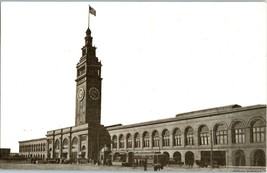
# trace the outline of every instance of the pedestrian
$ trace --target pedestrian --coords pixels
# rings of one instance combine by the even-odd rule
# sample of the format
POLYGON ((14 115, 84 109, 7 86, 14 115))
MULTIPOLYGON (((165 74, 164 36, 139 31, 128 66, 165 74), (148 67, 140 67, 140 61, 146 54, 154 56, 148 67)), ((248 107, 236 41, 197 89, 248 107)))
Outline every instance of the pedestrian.
POLYGON ((144 171, 147 171, 147 160, 145 159, 143 163, 144 167, 144 171))

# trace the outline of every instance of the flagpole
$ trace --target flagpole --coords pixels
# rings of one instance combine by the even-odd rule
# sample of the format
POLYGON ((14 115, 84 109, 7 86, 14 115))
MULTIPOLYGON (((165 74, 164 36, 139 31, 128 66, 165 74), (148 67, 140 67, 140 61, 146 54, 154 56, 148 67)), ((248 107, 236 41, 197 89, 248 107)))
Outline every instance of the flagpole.
POLYGON ((88 18, 88 28, 90 28, 90 5, 89 5, 88 18))

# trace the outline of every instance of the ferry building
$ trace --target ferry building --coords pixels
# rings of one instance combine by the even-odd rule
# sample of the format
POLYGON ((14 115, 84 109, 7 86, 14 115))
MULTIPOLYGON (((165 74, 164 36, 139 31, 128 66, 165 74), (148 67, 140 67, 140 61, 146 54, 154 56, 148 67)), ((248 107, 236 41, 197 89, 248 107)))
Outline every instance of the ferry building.
POLYGON ((19 141, 19 154, 27 158, 50 159, 61 159, 72 160, 83 159, 98 160, 102 161, 108 158, 114 163, 133 162, 136 156, 144 157, 148 153, 159 153, 164 154, 166 164, 182 164, 187 165, 191 163, 196 164, 199 160, 210 162, 211 159, 221 166, 266 166, 266 105, 255 105, 243 107, 237 104, 183 113, 179 113, 174 117, 127 125, 118 124, 111 126, 105 126, 101 124, 101 102, 102 94, 101 90, 102 84, 101 70, 102 64, 96 55, 96 48, 93 44, 93 39, 91 35, 91 30, 87 28, 84 45, 81 50, 81 56, 76 66, 77 70, 76 85, 76 103, 75 126, 47 131, 46 137, 43 138, 19 141))

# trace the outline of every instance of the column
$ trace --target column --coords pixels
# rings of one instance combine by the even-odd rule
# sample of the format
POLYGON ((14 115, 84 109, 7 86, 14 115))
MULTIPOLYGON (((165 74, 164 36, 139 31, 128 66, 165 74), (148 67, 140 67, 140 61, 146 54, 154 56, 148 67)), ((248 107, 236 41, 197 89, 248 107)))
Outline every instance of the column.
POLYGON ((193 134, 194 138, 194 146, 199 146, 198 134, 198 130, 196 128, 194 131, 194 136, 193 134))
POLYGON ((124 150, 128 149, 127 148, 127 133, 125 137, 124 135, 124 150))
POLYGON ((78 159, 79 157, 79 155, 81 151, 81 135, 78 135, 78 142, 77 155, 78 159))
POLYGON ((49 148, 49 141, 48 139, 45 147, 46 147, 46 158, 50 159, 49 158, 52 156, 49 156, 49 151, 50 153, 49 148))
POLYGON ((135 135, 131 134, 132 140, 132 148, 134 151, 135 145, 134 136, 135 135))
POLYGON ((160 151, 163 147, 162 143, 163 145, 163 139, 161 138, 163 138, 161 133, 159 131, 159 149, 160 151))
POLYGON ((60 143, 59 146, 60 144, 59 149, 59 157, 62 158, 62 151, 63 147, 62 144, 63 146, 62 139, 62 135, 61 135, 60 139, 60 143))
POLYGON ((117 136, 117 148, 115 149, 119 150, 119 144, 120 146, 119 140, 119 136, 117 136))
POLYGON ((245 157, 245 163, 246 161, 245 166, 252 166, 250 162, 251 160, 250 156, 251 152, 251 149, 246 149, 245 151, 244 149, 245 157))
POLYGON ((143 135, 140 134, 140 148, 143 149, 143 135))
POLYGON ((68 136, 68 154, 67 158, 70 159, 71 157, 71 136, 72 135, 68 136))
POLYGON ((111 140, 110 138, 111 142, 110 146, 111 152, 113 149, 113 141, 111 136, 111 140))
POLYGON ((174 133, 170 132, 170 145, 169 145, 172 149, 173 147, 173 134, 174 133))
POLYGON ((226 166, 232 166, 233 165, 232 162, 232 150, 227 150, 226 153, 226 166))
POLYGON ((185 151, 181 151, 180 154, 181 152, 181 162, 183 162, 185 166, 185 151))
POLYGON ((89 149, 88 142, 88 135, 86 135, 86 151, 85 158, 88 159, 89 158, 88 155, 88 147, 89 149))
POLYGON ((150 133, 149 138, 149 148, 152 149, 153 148, 153 144, 152 146, 153 143, 152 141, 153 141, 152 137, 152 133, 150 133))

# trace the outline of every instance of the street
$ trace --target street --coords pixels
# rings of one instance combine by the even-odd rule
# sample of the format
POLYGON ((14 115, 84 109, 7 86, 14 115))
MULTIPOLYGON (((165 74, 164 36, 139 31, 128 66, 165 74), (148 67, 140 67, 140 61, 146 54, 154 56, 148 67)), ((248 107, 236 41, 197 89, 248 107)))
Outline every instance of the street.
MULTIPOLYGON (((73 170, 94 171, 132 171, 137 172, 144 171, 144 167, 123 167, 119 165, 114 165, 109 167, 107 166, 100 165, 100 166, 89 164, 33 164, 29 163, 13 162, 0 161, 0 166, 1 172, 4 170, 8 170, 12 169, 19 170, 73 170)), ((163 172, 172 172, 176 171, 183 172, 193 172, 197 171, 210 172, 259 172, 264 172, 267 170, 261 167, 251 167, 253 168, 246 167, 242 167, 236 168, 238 167, 224 168, 226 167, 220 168, 212 168, 214 169, 208 168, 189 167, 185 166, 180 167, 178 166, 165 166, 163 170, 160 171, 163 172)), ((148 171, 154 171, 153 167, 148 165, 147 170, 148 171)))

